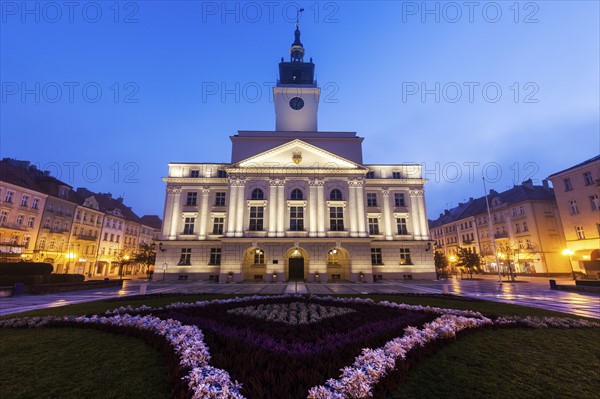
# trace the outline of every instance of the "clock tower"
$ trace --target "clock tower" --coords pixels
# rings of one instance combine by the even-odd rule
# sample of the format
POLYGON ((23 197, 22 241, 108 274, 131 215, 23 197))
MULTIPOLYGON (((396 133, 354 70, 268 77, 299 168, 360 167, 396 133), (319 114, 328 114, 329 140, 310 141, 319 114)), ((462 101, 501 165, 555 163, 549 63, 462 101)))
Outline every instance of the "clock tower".
POLYGON ((304 48, 300 40, 299 24, 296 24, 295 39, 290 50, 290 61, 285 63, 283 57, 279 65, 279 79, 273 90, 276 119, 276 131, 288 131, 317 132, 317 115, 320 91, 314 78, 314 72, 315 66, 311 58, 309 62, 304 62, 304 48))

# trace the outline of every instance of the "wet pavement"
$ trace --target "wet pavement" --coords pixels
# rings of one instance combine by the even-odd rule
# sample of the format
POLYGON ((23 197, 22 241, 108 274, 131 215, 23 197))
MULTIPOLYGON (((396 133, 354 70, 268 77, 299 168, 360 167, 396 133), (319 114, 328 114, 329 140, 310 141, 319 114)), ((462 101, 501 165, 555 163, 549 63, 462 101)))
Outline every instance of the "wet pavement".
MULTIPOLYGON (((0 315, 4 315, 42 308, 47 308, 111 298, 138 295, 145 289, 147 294, 166 293, 245 294, 281 294, 285 293, 314 294, 371 294, 430 293, 434 294, 447 293, 481 299, 535 307, 600 319, 600 294, 550 290, 548 278, 532 277, 520 277, 516 283, 505 282, 501 284, 492 276, 476 276, 480 279, 472 280, 453 279, 434 281, 381 281, 374 283, 306 283, 300 282, 274 283, 251 282, 232 284, 220 284, 212 282, 178 282, 148 281, 141 279, 125 281, 122 288, 106 288, 47 295, 24 295, 7 298, 0 298, 0 315)), ((573 281, 556 279, 558 284, 573 285, 573 281)))

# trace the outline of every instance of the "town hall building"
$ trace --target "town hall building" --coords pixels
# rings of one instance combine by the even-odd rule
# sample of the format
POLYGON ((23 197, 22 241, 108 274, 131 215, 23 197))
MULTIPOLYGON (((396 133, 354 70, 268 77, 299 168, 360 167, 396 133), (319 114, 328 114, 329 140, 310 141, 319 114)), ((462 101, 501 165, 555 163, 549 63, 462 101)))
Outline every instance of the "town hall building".
POLYGON ((157 278, 230 282, 257 280, 268 282, 298 280, 310 282, 351 281, 355 282, 388 279, 434 279, 433 250, 429 235, 423 187, 425 182, 419 164, 376 165, 363 162, 362 139, 354 132, 326 132, 318 130, 317 121, 320 90, 314 77, 315 65, 312 61, 304 62, 304 50, 297 25, 289 62, 279 62, 279 80, 273 89, 276 120, 276 131, 240 131, 232 137, 232 155, 230 163, 170 163, 167 177, 163 179, 167 185, 161 241, 158 247, 155 270, 157 278))

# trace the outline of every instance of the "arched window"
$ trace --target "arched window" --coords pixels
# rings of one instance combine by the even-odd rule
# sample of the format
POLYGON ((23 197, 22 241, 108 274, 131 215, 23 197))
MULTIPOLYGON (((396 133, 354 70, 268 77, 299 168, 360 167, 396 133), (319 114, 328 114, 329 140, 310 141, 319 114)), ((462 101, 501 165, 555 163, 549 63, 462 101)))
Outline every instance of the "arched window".
POLYGON ((262 190, 257 188, 258 189, 254 189, 251 194, 251 199, 264 199, 264 194, 262 190))
POLYGON ((330 200, 342 200, 342 195, 341 191, 337 189, 333 189, 330 194, 330 200))
POLYGON ((303 195, 302 191, 298 189, 294 189, 291 193, 291 199, 294 200, 301 200, 303 199, 303 195))

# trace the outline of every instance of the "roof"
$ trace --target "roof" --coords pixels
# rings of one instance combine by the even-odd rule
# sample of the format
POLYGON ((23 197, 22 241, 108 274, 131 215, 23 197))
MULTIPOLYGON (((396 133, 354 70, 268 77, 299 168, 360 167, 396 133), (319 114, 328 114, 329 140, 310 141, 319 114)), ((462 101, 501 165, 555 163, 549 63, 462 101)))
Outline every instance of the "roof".
POLYGON ((140 223, 140 218, 130 209, 132 208, 123 204, 123 198, 112 198, 112 194, 108 193, 95 193, 85 188, 77 188, 77 194, 84 199, 93 196, 99 204, 100 210, 106 213, 112 213, 116 209, 118 209, 125 219, 131 221, 135 222, 140 223))
POLYGON ((594 157, 575 165, 561 171, 555 173, 549 176, 549 178, 551 178, 555 176, 571 170, 574 169, 578 168, 597 161, 600 161, 600 155, 594 157))
MULTIPOLYGON (((488 198, 491 207, 494 198, 499 198, 503 206, 515 204, 527 201, 555 201, 554 190, 546 186, 534 186, 530 179, 522 184, 500 193, 491 189, 488 198)), ((429 221, 429 227, 434 228, 456 221, 482 214, 487 211, 486 197, 481 197, 476 199, 471 199, 465 203, 460 203, 457 207, 447 210, 436 219, 429 221)))
POLYGON ((162 221, 159 216, 155 215, 145 215, 140 218, 142 224, 149 227, 159 230, 162 228, 162 221))

